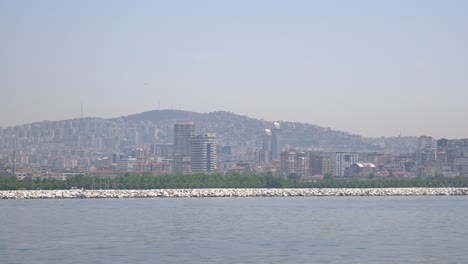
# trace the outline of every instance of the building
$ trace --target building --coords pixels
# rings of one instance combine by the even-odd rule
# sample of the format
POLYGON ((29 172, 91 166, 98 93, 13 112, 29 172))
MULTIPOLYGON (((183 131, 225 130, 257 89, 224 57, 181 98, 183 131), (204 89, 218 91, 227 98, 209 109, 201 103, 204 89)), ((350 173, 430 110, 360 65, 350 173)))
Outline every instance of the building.
POLYGON ((432 148, 433 142, 433 141, 432 137, 428 136, 420 136, 418 140, 418 150, 429 149, 427 148, 432 148))
POLYGON ((263 162, 267 163, 271 161, 271 149, 272 137, 272 133, 270 129, 265 129, 262 138, 262 148, 261 150, 263 158, 262 159, 263 162))
POLYGON ((192 172, 211 172, 215 171, 217 167, 216 134, 212 133, 207 133, 209 134, 198 135, 191 138, 190 143, 190 148, 191 152, 190 156, 191 160, 190 163, 192 172))
POLYGON ((155 155, 157 155, 163 157, 169 157, 173 156, 173 152, 174 146, 173 144, 159 143, 155 145, 156 149, 155 155))
POLYGON ((173 163, 172 168, 174 173, 184 173, 182 174, 190 173, 191 169, 191 161, 190 156, 185 155, 175 154, 174 156, 173 154, 172 165, 173 163))
POLYGON ((139 161, 135 158, 130 157, 126 156, 121 158, 117 161, 117 170, 122 171, 131 171, 135 169, 136 166, 137 168, 138 162, 139 161))
POLYGON ((376 173, 377 169, 375 165, 371 163, 355 163, 350 166, 350 167, 346 169, 346 176, 353 177, 368 177, 376 173))
POLYGON ((292 175, 290 174, 294 174, 300 178, 305 178, 309 176, 309 165, 308 156, 303 152, 297 152, 293 150, 282 151, 280 156, 281 158, 281 174, 286 177, 292 175))
POLYGON ((281 164, 281 174, 284 176, 288 176, 291 174, 296 173, 295 168, 295 158, 296 152, 293 150, 289 150, 281 152, 280 158, 281 164))
POLYGON ((300 152, 295 155, 295 172, 297 176, 301 178, 305 178, 309 176, 309 166, 308 157, 304 152, 300 152))
POLYGON ((149 153, 151 155, 157 155, 157 144, 156 142, 152 142, 151 144, 150 142, 149 153))
POLYGON ((346 176, 346 168, 348 168, 353 164, 358 162, 358 154, 353 152, 337 152, 332 154, 333 171, 335 176, 337 177, 341 177, 346 176))
POLYGON ((175 124, 174 125, 174 143, 173 154, 186 155, 188 156, 192 154, 191 153, 190 149, 191 143, 190 144, 191 137, 195 135, 195 126, 193 122, 189 121, 180 121, 175 124))
POLYGON ((283 146, 283 136, 280 124, 279 122, 274 122, 271 131, 271 157, 272 161, 276 161, 280 160, 280 158, 283 146))
POLYGON ((333 174, 333 169, 331 163, 331 158, 329 153, 320 153, 322 152, 316 153, 313 152, 309 153, 309 172, 311 176, 323 176, 326 174, 333 174))
POLYGON ((439 171, 436 173, 440 175, 451 176, 457 176, 468 175, 468 139, 455 139, 451 140, 445 139, 439 139, 437 142, 437 163, 439 171))
POLYGON ((322 162, 322 176, 326 176, 327 174, 329 175, 333 175, 334 173, 333 169, 334 169, 332 160, 330 156, 328 156, 323 158, 321 164, 322 162))
POLYGON ((418 140, 418 150, 416 159, 417 161, 417 176, 432 176, 438 171, 436 162, 437 158, 437 149, 433 147, 433 141, 432 137, 426 136, 420 136, 418 140))

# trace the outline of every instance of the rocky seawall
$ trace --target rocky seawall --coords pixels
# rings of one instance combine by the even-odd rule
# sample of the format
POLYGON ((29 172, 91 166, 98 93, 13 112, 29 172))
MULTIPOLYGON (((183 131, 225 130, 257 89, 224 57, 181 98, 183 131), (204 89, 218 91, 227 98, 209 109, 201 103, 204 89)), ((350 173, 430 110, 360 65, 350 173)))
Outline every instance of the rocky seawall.
POLYGON ((24 190, 0 191, 0 199, 59 199, 82 198, 187 198, 210 197, 284 197, 295 196, 310 197, 333 196, 441 196, 468 195, 468 188, 350 188, 296 189, 270 189, 264 188, 256 189, 250 188, 240 189, 161 189, 139 190, 83 190, 79 189, 65 190, 24 190))

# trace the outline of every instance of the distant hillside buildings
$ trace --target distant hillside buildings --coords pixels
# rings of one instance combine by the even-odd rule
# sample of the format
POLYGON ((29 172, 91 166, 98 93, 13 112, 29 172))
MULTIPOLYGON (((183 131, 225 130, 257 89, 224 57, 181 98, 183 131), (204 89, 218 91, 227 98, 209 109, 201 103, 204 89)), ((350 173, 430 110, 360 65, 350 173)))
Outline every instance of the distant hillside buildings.
POLYGON ((230 141, 231 137, 239 137, 234 126, 220 139, 219 134, 209 133, 214 127, 197 127, 194 121, 161 121, 157 124, 149 121, 116 119, 112 120, 85 118, 53 122, 46 122, 0 129, 0 174, 15 174, 22 177, 64 177, 78 173, 85 173, 104 177, 124 174, 130 172, 150 172, 155 175, 171 173, 220 172, 233 172, 266 173, 281 177, 308 179, 327 177, 345 178, 354 177, 363 178, 380 177, 449 176, 468 175, 468 139, 442 139, 436 140, 429 136, 418 137, 417 144, 413 144, 410 152, 398 154, 380 153, 371 151, 363 152, 350 151, 346 146, 342 151, 327 151, 313 147, 292 147, 288 144, 295 140, 289 137, 286 145, 284 138, 284 124, 277 122, 258 126, 254 129, 243 129, 242 140, 230 141), (245 144, 249 147, 240 150, 237 145, 229 145, 232 141, 235 144, 245 144))
POLYGON ((292 174, 305 178, 317 176, 322 176, 327 174, 334 177, 385 177, 392 176, 396 177, 429 176, 468 176, 468 139, 456 139, 454 140, 442 139, 435 141, 432 137, 424 136, 419 137, 418 149, 414 153, 393 155, 374 153, 338 152, 302 152, 294 150, 287 150, 281 153, 281 172, 282 176, 286 177, 292 174), (304 163, 303 160, 308 160, 308 163, 304 163), (307 164, 305 169, 304 164, 307 164))

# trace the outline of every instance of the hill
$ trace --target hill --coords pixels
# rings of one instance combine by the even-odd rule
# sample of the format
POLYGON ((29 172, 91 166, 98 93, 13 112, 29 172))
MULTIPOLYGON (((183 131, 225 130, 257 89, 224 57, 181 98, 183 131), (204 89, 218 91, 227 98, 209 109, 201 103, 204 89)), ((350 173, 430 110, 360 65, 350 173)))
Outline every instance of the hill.
MULTIPOLYGON (((244 149, 248 147, 260 147, 264 129, 271 128, 272 121, 267 121, 223 111, 207 113, 200 113, 176 110, 155 110, 123 117, 122 119, 128 121, 150 122, 159 128, 159 132, 158 136, 160 140, 171 142, 172 134, 172 127, 175 122, 182 120, 191 120, 195 122, 197 133, 202 133, 213 132, 217 134, 219 144, 232 146, 235 149, 244 149)), ((369 151, 398 153, 413 152, 417 145, 417 137, 369 138, 364 138, 357 135, 309 124, 296 122, 280 121, 284 137, 284 143, 294 148, 322 149, 328 151, 369 151)))
MULTIPOLYGON (((255 148, 260 148, 265 128, 272 128, 272 121, 251 118, 247 116, 222 111, 207 113, 173 110, 155 110, 112 119, 94 118, 71 119, 58 121, 47 121, 6 128, 0 134, 0 155, 7 152, 6 156, 11 155, 12 151, 19 151, 31 159, 40 160, 45 156, 63 152, 67 155, 88 155, 98 157, 129 150, 135 147, 143 147, 149 149, 150 144, 155 142, 160 143, 173 144, 173 126, 177 121, 192 120, 196 126, 196 133, 205 133, 212 132, 217 134, 218 145, 225 146, 230 146, 236 155, 245 155, 255 148)), ((283 133, 284 142, 288 148, 299 148, 307 150, 342 151, 367 151, 387 153, 405 153, 414 152, 417 146, 417 137, 365 138, 357 135, 309 124, 296 122, 280 121, 283 133)))

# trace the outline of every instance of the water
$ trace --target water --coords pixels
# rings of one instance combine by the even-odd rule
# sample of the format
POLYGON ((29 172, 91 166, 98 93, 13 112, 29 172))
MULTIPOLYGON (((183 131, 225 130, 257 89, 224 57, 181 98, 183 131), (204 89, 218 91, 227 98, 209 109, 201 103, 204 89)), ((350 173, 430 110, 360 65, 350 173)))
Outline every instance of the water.
POLYGON ((0 200, 0 264, 15 263, 467 263, 468 257, 466 241, 468 234, 468 197, 316 197, 296 198, 234 198, 170 199, 40 200, 0 200))

